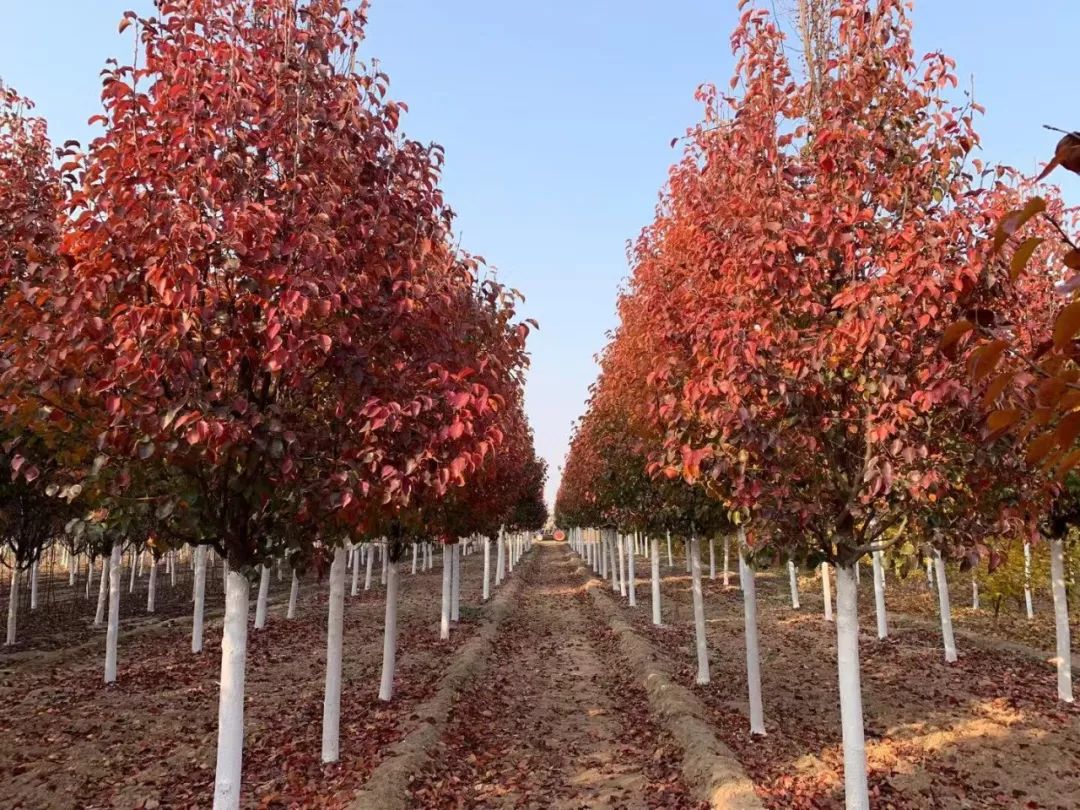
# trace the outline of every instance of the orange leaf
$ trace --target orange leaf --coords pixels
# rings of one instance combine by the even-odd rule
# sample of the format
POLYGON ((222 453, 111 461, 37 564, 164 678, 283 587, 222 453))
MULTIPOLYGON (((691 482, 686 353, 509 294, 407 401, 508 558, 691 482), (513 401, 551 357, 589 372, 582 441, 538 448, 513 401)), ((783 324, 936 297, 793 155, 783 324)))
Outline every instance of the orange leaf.
POLYGON ((1054 433, 1057 443, 1064 447, 1068 447, 1072 445, 1080 434, 1080 412, 1075 411, 1065 415, 1060 421, 1054 433))
POLYGON ((1044 240, 1037 237, 1030 237, 1021 244, 1013 255, 1010 265, 1010 276, 1013 281, 1023 272, 1034 252, 1044 240))
POLYGON ((1080 329, 1080 301, 1075 301, 1067 306, 1057 317, 1054 327, 1054 345, 1058 348, 1064 348, 1070 343, 1075 335, 1080 329))
POLYGON ((983 401, 983 407, 990 407, 994 402, 1011 382, 1014 376, 1014 373, 1004 373, 995 377, 988 385, 984 394, 983 401))
POLYGON ((1009 213, 1002 219, 997 228, 994 236, 993 249, 996 253, 1007 240, 1011 236, 1030 219, 1046 209, 1046 201, 1040 197, 1035 197, 1028 201, 1022 209, 1015 210, 1009 213))
POLYGON ((974 324, 968 320, 964 319, 949 325, 944 332, 940 344, 940 348, 948 357, 954 357, 955 353, 952 350, 963 335, 974 328, 974 324))
POLYGON ((1029 465, 1034 465, 1043 459, 1056 445, 1057 441, 1054 433, 1046 433, 1038 436, 1029 443, 1026 453, 1026 460, 1029 465))
POLYGON ((989 375, 997 365, 1004 351, 1009 346, 1005 340, 995 340, 975 350, 969 359, 969 372, 976 383, 989 375))
POLYGON ((991 412, 987 418, 987 425, 992 434, 998 434, 1003 432, 1016 423, 1022 417, 1022 411, 1016 407, 1009 409, 1004 409, 991 412))

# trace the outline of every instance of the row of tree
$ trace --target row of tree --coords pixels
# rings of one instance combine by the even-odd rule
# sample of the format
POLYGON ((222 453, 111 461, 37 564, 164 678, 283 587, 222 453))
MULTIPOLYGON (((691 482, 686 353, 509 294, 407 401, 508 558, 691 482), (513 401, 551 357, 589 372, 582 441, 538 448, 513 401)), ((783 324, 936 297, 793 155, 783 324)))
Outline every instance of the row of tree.
MULTIPOLYGON (((619 301, 620 324, 600 358, 601 372, 573 439, 555 509, 561 526, 614 526, 658 537, 669 530, 687 539, 695 562, 698 536, 736 535, 747 609, 747 658, 754 732, 762 732, 752 568, 772 562, 811 568, 835 569, 837 645, 847 807, 868 807, 856 602, 857 563, 867 555, 904 573, 934 559, 940 586, 946 561, 994 569, 1026 543, 1048 538, 1058 627, 1059 695, 1072 701, 1062 545, 1078 514, 1067 482, 1079 426, 1073 346, 1080 319, 1067 319, 1072 286, 1055 287, 1070 256, 1063 204, 1051 194, 1027 204, 1031 184, 1006 167, 990 167, 978 158, 974 115, 982 109, 969 94, 954 102, 954 62, 942 53, 914 59, 908 4, 898 0, 805 0, 793 25, 746 0, 732 40, 737 65, 728 90, 703 85, 704 119, 686 134, 684 158, 672 168, 655 217, 631 249, 632 278, 619 301), (1053 370, 994 371, 1005 355, 1014 364, 1056 345, 1053 370), (1000 438, 1013 428, 1055 437, 1029 447, 1000 438), (1016 398, 1030 405, 1003 408, 995 403, 1016 398), (804 64, 791 65, 791 39, 804 64)), ((700 682, 708 682, 699 568, 694 562, 700 682)), ((947 657, 953 658, 947 587, 939 587, 947 657)), ((615 532, 594 538, 614 565, 615 532)))
POLYGON ((501 527, 535 528, 544 523, 543 463, 536 458, 522 403, 529 324, 515 314, 520 295, 501 286, 480 259, 459 250, 439 184, 442 150, 404 138, 398 130, 403 104, 388 99, 388 77, 359 60, 367 3, 313 0, 268 4, 249 0, 157 0, 155 17, 126 13, 119 28, 135 39, 135 61, 104 69, 99 133, 85 149, 73 141, 56 150, 28 101, 9 88, 0 90, 0 426, 3 461, 11 471, 0 482, 0 529, 15 569, 29 569, 58 537, 74 555, 109 559, 109 624, 105 681, 116 679, 116 633, 122 548, 131 545, 160 557, 185 546, 195 548, 196 592, 204 582, 208 548, 227 565, 215 807, 238 807, 242 751, 244 675, 250 588, 283 559, 296 571, 328 571, 330 587, 324 759, 336 760, 343 586, 349 547, 376 543, 389 562, 387 619, 396 600, 397 564, 413 543, 499 535, 501 527))

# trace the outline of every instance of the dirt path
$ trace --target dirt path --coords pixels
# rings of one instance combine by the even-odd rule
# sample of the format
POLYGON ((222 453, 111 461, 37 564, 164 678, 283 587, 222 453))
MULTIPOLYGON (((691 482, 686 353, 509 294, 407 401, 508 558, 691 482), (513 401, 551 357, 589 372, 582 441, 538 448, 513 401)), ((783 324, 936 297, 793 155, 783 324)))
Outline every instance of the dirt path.
POLYGON ((583 591, 584 578, 565 546, 541 545, 527 574, 519 605, 502 630, 492 654, 495 662, 487 678, 464 693, 455 706, 453 719, 435 755, 436 767, 413 784, 414 806, 432 807, 549 808, 553 809, 695 807, 675 773, 673 745, 649 721, 643 691, 633 683, 606 627, 602 627, 583 591))

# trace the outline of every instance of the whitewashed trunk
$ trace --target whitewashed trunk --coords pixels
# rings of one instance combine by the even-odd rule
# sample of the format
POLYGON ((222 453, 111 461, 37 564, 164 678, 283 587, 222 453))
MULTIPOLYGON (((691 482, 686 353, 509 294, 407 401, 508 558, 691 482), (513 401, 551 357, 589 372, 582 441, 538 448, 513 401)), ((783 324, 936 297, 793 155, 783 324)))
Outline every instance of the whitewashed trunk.
POLYGON ((137 564, 141 557, 137 552, 133 551, 132 554, 131 567, 129 583, 129 594, 134 592, 135 582, 136 582, 137 564))
POLYGON ((631 546, 631 552, 628 556, 627 563, 627 590, 628 602, 630 607, 636 607, 636 557, 631 546))
POLYGON ((94 621, 93 626, 101 626, 104 621, 105 613, 105 609, 109 584, 109 567, 110 559, 108 555, 103 555, 101 561, 101 572, 99 580, 98 596, 94 621))
POLYGON ((93 567, 93 558, 88 554, 87 557, 87 578, 85 588, 85 599, 89 600, 92 589, 92 580, 94 568, 93 567))
POLYGON ((878 639, 885 639, 888 635, 887 616, 885 599, 884 578, 884 570, 881 551, 875 551, 872 556, 873 578, 878 639))
POLYGON ((723 554, 723 562, 722 583, 725 588, 729 587, 730 555, 730 536, 725 535, 724 539, 723 554))
POLYGON ((108 623, 107 627, 105 669, 104 677, 105 683, 112 683, 116 681, 117 675, 117 652, 120 594, 121 548, 117 545, 113 547, 110 562, 108 613, 108 623))
MULTIPOLYGON (((708 540, 709 554, 709 576, 710 580, 716 580, 716 570, 715 539, 711 535, 708 540)), ((725 559, 725 575, 727 565, 725 559)), ((727 542, 726 537, 725 539, 725 545, 727 542)))
POLYGON ((800 609, 797 572, 796 567, 793 561, 789 560, 787 564, 789 576, 789 585, 792 608, 796 610, 800 609))
POLYGON ((516 543, 516 533, 508 538, 508 548, 506 556, 507 564, 507 572, 508 574, 513 572, 515 561, 515 554, 514 554, 516 543))
POLYGON ((10 646, 16 643, 17 620, 18 596, 18 570, 15 563, 12 567, 9 594, 9 599, 7 621, 7 629, 5 645, 10 646))
POLYGON ((386 540, 382 540, 378 545, 379 549, 381 565, 380 570, 380 585, 385 586, 387 579, 388 552, 386 540))
POLYGON ((462 555, 462 548, 460 543, 455 543, 452 547, 452 560, 453 564, 452 579, 451 602, 451 621, 457 623, 460 618, 460 595, 462 555))
MULTIPOLYGON (((824 610, 824 616, 827 621, 833 621, 833 610, 831 590, 831 582, 829 570, 830 567, 828 563, 821 563, 821 575, 823 592, 824 610)), ((853 571, 851 576, 854 577, 853 571)))
POLYGON ((939 609, 945 658, 946 662, 951 663, 957 661, 957 654, 951 616, 951 610, 950 597, 946 575, 944 562, 939 552, 935 548, 934 553, 934 564, 936 572, 939 603, 939 609))
POLYGON ((858 641, 859 633, 856 584, 853 569, 849 567, 837 567, 837 654, 844 764, 845 804, 847 810, 869 810, 867 774, 858 641))
POLYGON ((971 579, 972 591, 972 609, 976 611, 980 610, 980 604, 978 584, 976 577, 973 572, 971 579))
POLYGON ((668 568, 673 568, 674 566, 672 548, 671 537, 670 530, 666 531, 667 557, 668 568))
POLYGON ((626 538, 616 530, 615 537, 615 547, 618 557, 618 582, 620 595, 624 598, 627 596, 626 573, 626 538))
POLYGON ((263 629, 266 625, 267 613, 267 602, 271 571, 269 565, 261 566, 260 582, 257 599, 254 627, 257 630, 263 629))
POLYGON ((503 579, 505 562, 504 556, 505 552, 504 547, 504 528, 500 527, 499 533, 496 543, 496 557, 495 586, 500 585, 503 579))
POLYGON ((194 558, 195 569, 194 574, 194 586, 195 592, 194 597, 191 648, 193 653, 200 653, 203 648, 204 614, 205 607, 206 575, 208 547, 204 545, 195 547, 194 558))
POLYGON ((1055 621, 1057 678, 1059 699, 1069 704, 1074 701, 1071 670, 1071 645, 1067 598, 1066 594, 1063 540, 1058 538, 1050 540, 1051 581, 1055 621))
POLYGON ((925 558, 925 566, 927 578, 928 587, 933 590, 934 580, 932 562, 930 558, 925 558))
POLYGON ((360 547, 353 547, 350 553, 352 562, 350 595, 354 597, 358 595, 359 581, 359 574, 360 566, 359 562, 360 556, 360 547))
POLYGON ((764 719, 760 669, 756 600, 756 583, 753 569, 745 561, 744 530, 739 527, 739 563, 740 585, 743 593, 744 615, 744 627, 750 722, 750 730, 753 735, 766 735, 764 719))
POLYGON ((686 569, 686 573, 691 574, 692 570, 690 540, 684 541, 684 545, 686 569))
POLYGON ((483 574, 482 601, 486 602, 490 597, 490 561, 490 538, 485 536, 483 539, 483 574))
POLYGON ((447 546, 442 544, 442 582, 440 628, 440 640, 449 640, 451 609, 450 605, 452 593, 452 571, 453 567, 452 555, 448 553, 447 546))
POLYGON ((658 626, 662 624, 661 605, 659 539, 654 536, 651 540, 651 584, 652 618, 653 624, 658 626))
POLYGON ((250 585, 246 577, 237 571, 229 571, 226 588, 225 609, 222 644, 215 785, 213 810, 239 810, 244 732, 244 697, 250 585))
POLYGON ((1024 570, 1025 584, 1024 589, 1026 613, 1028 620, 1034 617, 1033 609, 1031 585, 1031 548, 1030 543, 1024 542, 1024 570))
POLYGON ((596 539, 597 549, 600 559, 600 576, 605 582, 608 578, 608 557, 607 552, 606 537, 602 530, 599 531, 596 539))
POLYGON ((30 575, 31 587, 30 608, 32 611, 37 609, 38 605, 38 562, 34 561, 31 565, 30 575))
POLYGON ((368 543, 366 547, 366 565, 364 591, 370 590, 372 582, 372 570, 374 553, 372 544, 368 543))
POLYGON ((329 578, 327 645, 326 669, 322 726, 322 741, 321 758, 324 763, 337 762, 339 758, 340 742, 340 717, 341 699, 344 602, 347 553, 345 548, 339 546, 335 550, 329 578))
POLYGON ((417 572, 418 548, 418 544, 414 542, 412 545, 412 561, 411 572, 414 576, 417 572))
POLYGON ((77 563, 77 556, 73 553, 69 555, 68 561, 69 581, 69 586, 74 586, 76 581, 77 563))
POLYGON ((701 567, 698 550, 698 541, 696 536, 691 538, 687 547, 691 561, 693 607, 694 617, 697 663, 698 667, 696 681, 700 686, 710 683, 710 676, 707 645, 705 631, 705 624, 701 575, 701 567))
POLYGON ((292 572, 291 586, 286 618, 289 620, 295 619, 299 586, 299 576, 294 568, 292 572))
POLYGON ((618 552, 617 551, 617 531, 608 531, 604 533, 607 537, 607 550, 609 558, 608 562, 610 573, 612 591, 618 593, 620 588, 618 552))
POLYGON ((384 622, 384 635, 382 668, 379 695, 379 701, 391 701, 393 694, 393 686, 396 663, 398 601, 399 579, 398 563, 392 561, 388 563, 387 576, 386 599, 384 622))
POLYGON ((156 586, 158 570, 157 560, 152 556, 149 565, 149 577, 147 595, 147 613, 154 613, 156 606, 156 586))

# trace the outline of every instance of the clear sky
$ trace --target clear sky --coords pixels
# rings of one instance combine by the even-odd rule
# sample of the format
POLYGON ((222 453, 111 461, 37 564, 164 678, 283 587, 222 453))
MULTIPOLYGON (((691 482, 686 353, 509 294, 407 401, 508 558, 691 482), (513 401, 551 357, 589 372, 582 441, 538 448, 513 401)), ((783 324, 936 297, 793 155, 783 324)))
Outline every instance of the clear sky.
MULTIPOLYGON (((625 246, 651 219, 658 192, 677 153, 668 144, 698 117, 693 92, 701 82, 725 83, 733 65, 727 38, 737 16, 733 0, 375 0, 370 19, 366 58, 377 57, 391 78, 392 95, 410 105, 403 127, 412 138, 439 141, 448 151, 444 187, 456 212, 464 246, 499 267, 501 280, 526 294, 525 313, 540 320, 541 332, 533 334, 527 402, 539 449, 550 465, 549 502, 553 498, 573 419, 580 414, 596 369, 593 359, 615 322, 615 293, 626 275, 625 246)), ((1075 129, 1075 34, 1080 28, 1079 0, 920 0, 916 4, 916 44, 921 52, 941 48, 957 60, 960 77, 974 76, 977 99, 989 109, 980 124, 985 160, 1008 162, 1028 171, 1051 155, 1057 136, 1041 129, 1043 122, 1075 129)), ((86 120, 98 110, 99 71, 107 57, 132 58, 131 31, 119 38, 116 26, 124 10, 149 11, 149 0, 0 0, 5 9, 0 32, 0 78, 36 100, 56 142, 87 138, 86 120)), ((1069 201, 1080 204, 1080 183, 1065 182, 1069 201)))

